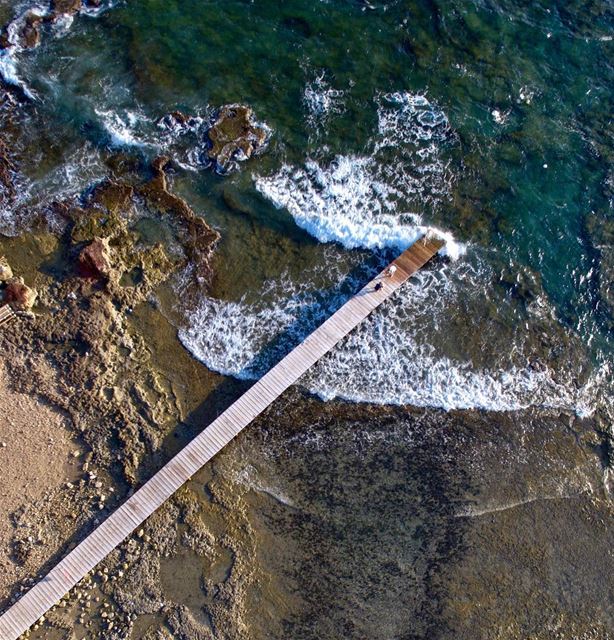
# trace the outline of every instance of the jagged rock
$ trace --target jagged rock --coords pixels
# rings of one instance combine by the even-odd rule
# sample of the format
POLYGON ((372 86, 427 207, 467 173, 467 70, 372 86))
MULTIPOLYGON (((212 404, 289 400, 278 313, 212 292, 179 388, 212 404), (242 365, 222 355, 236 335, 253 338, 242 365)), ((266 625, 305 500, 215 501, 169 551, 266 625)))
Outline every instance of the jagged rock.
POLYGON ((15 165, 10 157, 9 146, 1 137, 0 140, 0 204, 8 204, 14 200, 16 193, 13 177, 15 170, 15 165))
POLYGON ((59 15, 64 14, 69 15, 73 15, 79 11, 82 7, 82 0, 52 0, 50 7, 54 19, 59 15))
POLYGON ((208 157, 215 162, 218 170, 224 172, 232 168, 233 161, 242 161, 261 151, 266 143, 268 132, 264 126, 254 121, 252 109, 247 106, 236 104, 222 106, 218 111, 212 126, 208 131, 208 135, 211 145, 208 151, 208 157))
POLYGON ((34 13, 28 13, 24 20, 24 24, 20 32, 20 45, 26 48, 34 48, 40 44, 41 36, 41 26, 43 22, 43 17, 34 13))
POLYGON ((14 309, 22 311, 27 311, 31 310, 35 303, 38 296, 37 292, 33 289, 25 285, 23 278, 18 277, 14 277, 7 280, 7 285, 4 291, 4 300, 9 303, 14 309))
POLYGON ((107 239, 96 237, 90 244, 83 248, 78 257, 77 265, 79 273, 82 277, 100 279, 108 278, 111 274, 112 268, 109 253, 109 244, 107 239))
POLYGON ((132 198, 135 190, 129 185, 111 180, 105 180, 93 190, 88 203, 94 206, 102 207, 114 214, 119 212, 128 210, 132 205, 132 198))
POLYGON ((173 637, 177 640, 211 640, 213 636, 210 630, 197 621, 190 610, 184 605, 178 605, 168 617, 167 621, 173 633, 173 637))
POLYGON ((148 205, 154 207, 159 211, 173 216, 180 226, 182 233, 182 243, 188 255, 194 266, 198 280, 208 280, 210 273, 210 262, 213 251, 220 237, 219 233, 210 227, 201 217, 197 216, 183 199, 168 190, 166 175, 164 171, 170 161, 167 156, 160 156, 153 161, 152 166, 154 177, 144 185, 138 188, 138 193, 144 198, 148 205))
POLYGON ((170 130, 181 130, 192 127, 197 121, 192 117, 187 115, 180 111, 176 110, 164 116, 158 121, 158 125, 170 130))
POLYGON ((13 277, 13 273, 11 268, 7 260, 4 256, 0 256, 0 282, 5 282, 13 277))

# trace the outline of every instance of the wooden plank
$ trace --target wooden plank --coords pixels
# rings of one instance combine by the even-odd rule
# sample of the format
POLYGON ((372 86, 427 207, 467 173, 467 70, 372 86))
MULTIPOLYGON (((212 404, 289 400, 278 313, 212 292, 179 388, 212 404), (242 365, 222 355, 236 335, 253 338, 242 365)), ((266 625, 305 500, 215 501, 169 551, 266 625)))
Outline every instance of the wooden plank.
MULTIPOLYGON (((398 269, 390 276, 380 273, 276 365, 184 448, 64 558, 39 582, 5 612, 0 618, 0 640, 15 640, 65 595, 68 591, 150 516, 183 484, 311 367, 396 290, 443 246, 443 241, 426 237, 419 240, 392 262, 398 269), (382 285, 379 289, 375 288, 378 283, 382 285)), ((3 306, 0 310, 0 324, 14 316, 11 309, 3 306)))
POLYGON ((0 308, 0 327, 11 320, 16 318, 16 316, 12 309, 9 305, 5 305, 0 308))

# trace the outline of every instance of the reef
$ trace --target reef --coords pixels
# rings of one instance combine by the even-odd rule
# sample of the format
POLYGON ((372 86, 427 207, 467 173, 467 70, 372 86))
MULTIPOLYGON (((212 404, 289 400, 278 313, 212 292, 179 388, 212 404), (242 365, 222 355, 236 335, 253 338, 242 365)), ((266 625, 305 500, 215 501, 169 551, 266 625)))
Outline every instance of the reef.
POLYGON ((199 282, 204 283, 209 281, 212 274, 210 267, 212 255, 215 247, 220 238, 219 233, 213 229, 200 217, 196 215, 183 199, 169 191, 165 171, 170 162, 170 158, 163 156, 158 158, 152 163, 153 176, 149 181, 138 187, 137 191, 144 199, 147 205, 172 218, 182 234, 182 243, 194 273, 199 282))
POLYGON ((265 146, 268 136, 268 131, 265 126, 255 121, 253 111, 250 107, 238 104, 232 104, 221 107, 216 113, 212 124, 207 133, 210 144, 207 154, 210 159, 215 162, 216 170, 222 173, 228 172, 235 166, 237 161, 243 161, 249 159, 252 155, 261 153, 265 146))

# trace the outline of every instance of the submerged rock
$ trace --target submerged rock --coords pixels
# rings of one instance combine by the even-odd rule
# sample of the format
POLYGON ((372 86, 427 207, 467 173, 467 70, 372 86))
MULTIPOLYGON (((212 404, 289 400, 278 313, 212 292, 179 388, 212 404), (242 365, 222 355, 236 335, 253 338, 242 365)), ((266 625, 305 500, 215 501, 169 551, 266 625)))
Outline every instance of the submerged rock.
POLYGON ((109 244, 107 239, 97 237, 79 253, 77 264, 79 273, 82 277, 99 279, 108 278, 111 274, 112 268, 109 253, 109 244))
POLYGON ((154 175, 152 179, 138 188, 138 192, 145 200, 149 207, 153 207, 162 213, 172 215, 181 228, 181 242, 195 270, 198 281, 208 281, 211 274, 210 261, 215 247, 220 237, 219 233, 209 226, 204 219, 198 216, 183 199, 169 191, 165 171, 171 159, 165 156, 160 156, 153 161, 152 168, 154 175))
POLYGON ((5 282, 13 277, 13 272, 7 260, 4 256, 0 256, 0 282, 5 282))
POLYGON ((7 280, 7 285, 4 291, 4 300, 10 304, 14 309, 22 311, 27 311, 31 310, 35 303, 38 296, 37 292, 33 289, 25 285, 23 278, 19 277, 14 277, 7 280))
POLYGON ((222 106, 218 111, 212 126, 208 131, 209 140, 211 145, 207 153, 210 160, 215 161, 217 171, 225 172, 233 168, 233 162, 246 160, 263 150, 268 136, 268 131, 265 126, 256 122, 253 116, 253 110, 248 106, 236 104, 222 106))

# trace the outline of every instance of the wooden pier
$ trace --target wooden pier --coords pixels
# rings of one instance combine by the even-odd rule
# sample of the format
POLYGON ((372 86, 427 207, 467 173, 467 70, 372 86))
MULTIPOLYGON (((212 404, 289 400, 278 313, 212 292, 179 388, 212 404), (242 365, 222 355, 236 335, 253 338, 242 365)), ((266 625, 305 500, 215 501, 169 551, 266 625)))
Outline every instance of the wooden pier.
POLYGON ((53 569, 0 617, 0 640, 15 640, 60 600, 63 596, 152 514, 178 489, 301 376, 429 260, 444 244, 441 240, 424 237, 407 249, 387 268, 350 299, 335 313, 267 373, 184 448, 76 547, 63 558, 53 569))
POLYGON ((16 316, 12 309, 9 305, 3 305, 0 309, 0 326, 1 326, 15 318, 16 316))

